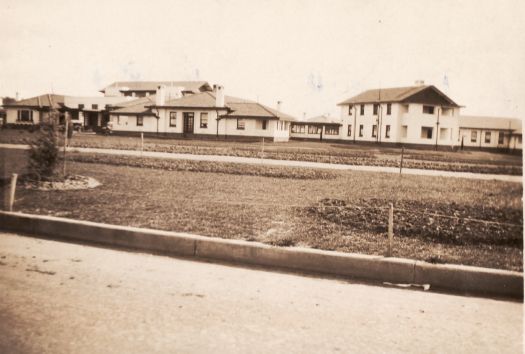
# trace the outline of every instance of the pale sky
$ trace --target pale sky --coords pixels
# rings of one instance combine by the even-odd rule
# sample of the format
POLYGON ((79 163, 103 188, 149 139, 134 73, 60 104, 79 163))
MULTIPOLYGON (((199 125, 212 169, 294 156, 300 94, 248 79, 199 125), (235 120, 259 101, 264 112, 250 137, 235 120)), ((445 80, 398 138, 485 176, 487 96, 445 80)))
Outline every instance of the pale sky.
POLYGON ((300 118, 326 113, 339 117, 338 102, 371 88, 409 86, 417 79, 434 85, 464 107, 462 114, 525 118, 525 1, 424 1, 420 0, 392 1, 356 0, 324 1, 289 1, 279 0, 257 1, 163 1, 147 0, 54 1, 0 0, 0 96, 14 96, 17 91, 25 98, 49 92, 72 95, 99 95, 98 90, 115 81, 134 80, 203 80, 224 85, 226 94, 255 100, 273 107, 281 99, 283 111, 300 118))

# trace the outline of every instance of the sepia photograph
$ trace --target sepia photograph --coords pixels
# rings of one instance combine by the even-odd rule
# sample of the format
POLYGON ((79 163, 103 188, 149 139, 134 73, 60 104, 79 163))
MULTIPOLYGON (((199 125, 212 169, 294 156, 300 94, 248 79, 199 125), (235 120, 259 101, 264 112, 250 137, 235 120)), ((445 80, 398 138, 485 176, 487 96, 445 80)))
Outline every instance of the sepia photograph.
POLYGON ((0 292, 0 353, 524 353, 523 161, 522 137, 525 114, 525 2, 521 0, 367 0, 199 0, 195 1, 167 0, 0 0, 0 292))

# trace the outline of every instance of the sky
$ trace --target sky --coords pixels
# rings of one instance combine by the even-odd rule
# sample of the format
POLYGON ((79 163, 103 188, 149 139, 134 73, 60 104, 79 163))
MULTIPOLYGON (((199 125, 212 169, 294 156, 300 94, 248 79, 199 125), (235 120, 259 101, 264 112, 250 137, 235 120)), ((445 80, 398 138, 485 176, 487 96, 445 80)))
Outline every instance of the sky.
POLYGON ((45 93, 90 96, 102 95, 97 91, 115 81, 134 80, 202 80, 225 86, 225 94, 254 100, 272 107, 282 100, 282 110, 298 118, 327 114, 340 117, 338 103, 367 89, 410 86, 417 80, 434 85, 463 107, 461 114, 525 118, 525 1, 370 0, 297 1, 291 0, 228 1, 224 0, 195 1, 131 0, 70 1, 48 0, 0 0, 0 49, 0 96, 15 96, 16 91, 25 98, 45 93))

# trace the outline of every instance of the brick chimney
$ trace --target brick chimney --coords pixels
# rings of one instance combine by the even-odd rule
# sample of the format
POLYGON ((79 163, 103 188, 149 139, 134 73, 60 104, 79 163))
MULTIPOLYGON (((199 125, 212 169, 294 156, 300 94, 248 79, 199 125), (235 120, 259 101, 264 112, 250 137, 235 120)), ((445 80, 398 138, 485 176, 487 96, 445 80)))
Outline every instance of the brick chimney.
POLYGON ((216 101, 215 106, 218 107, 224 107, 225 103, 224 92, 224 87, 220 85, 214 85, 213 88, 213 93, 214 91, 216 101))

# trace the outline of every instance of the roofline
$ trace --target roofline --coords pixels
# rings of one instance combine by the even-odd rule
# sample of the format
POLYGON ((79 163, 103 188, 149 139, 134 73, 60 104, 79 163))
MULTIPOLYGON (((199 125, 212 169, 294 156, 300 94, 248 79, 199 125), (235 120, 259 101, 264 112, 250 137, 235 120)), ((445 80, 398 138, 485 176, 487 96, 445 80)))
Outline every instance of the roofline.
POLYGON ((341 126, 344 124, 342 123, 326 123, 316 122, 298 121, 294 121, 294 123, 302 125, 316 125, 314 126, 323 125, 336 125, 341 126))
POLYGON ((219 110, 223 110, 232 111, 232 109, 226 106, 224 107, 213 107, 209 106, 205 107, 199 106, 172 106, 164 105, 160 106, 154 105, 150 105, 148 106, 144 106, 145 108, 160 109, 164 108, 173 109, 188 109, 209 110, 214 110, 218 111, 219 110))
POLYGON ((122 112, 110 111, 109 115, 124 115, 137 116, 141 115, 142 116, 151 116, 156 117, 156 114, 152 112, 122 112))
POLYGON ((265 116, 253 116, 235 115, 222 115, 218 117, 219 121, 221 119, 229 119, 227 118, 236 119, 255 119, 274 120, 280 120, 280 118, 275 116, 271 117, 265 116))

